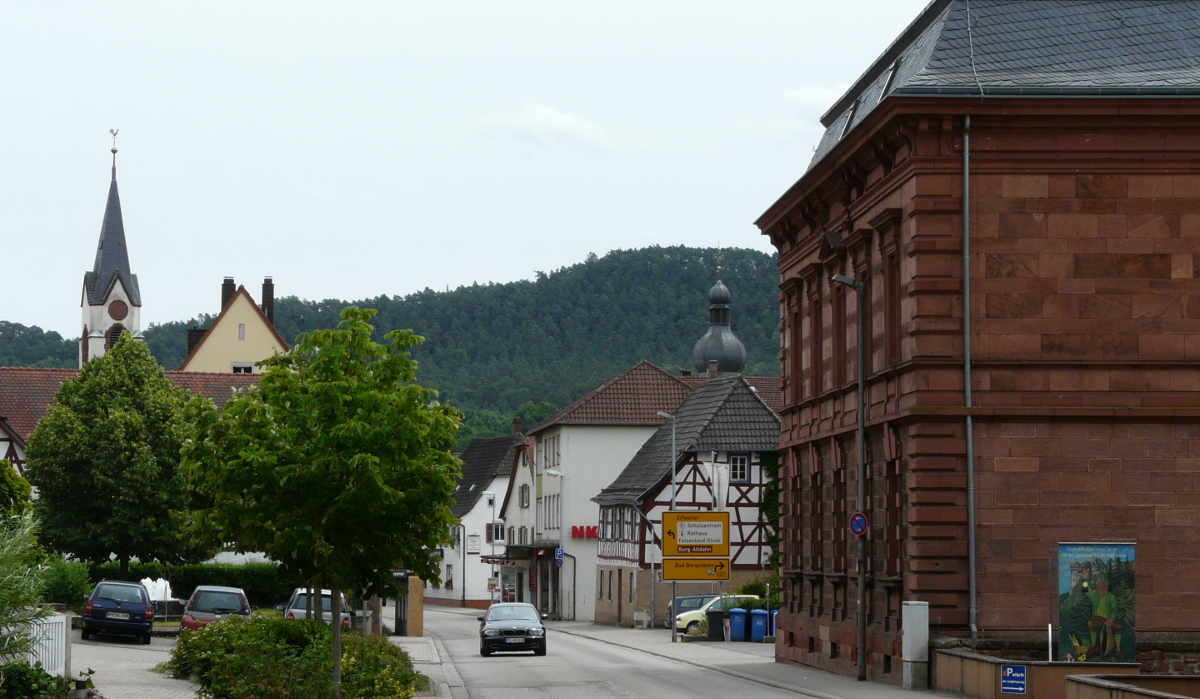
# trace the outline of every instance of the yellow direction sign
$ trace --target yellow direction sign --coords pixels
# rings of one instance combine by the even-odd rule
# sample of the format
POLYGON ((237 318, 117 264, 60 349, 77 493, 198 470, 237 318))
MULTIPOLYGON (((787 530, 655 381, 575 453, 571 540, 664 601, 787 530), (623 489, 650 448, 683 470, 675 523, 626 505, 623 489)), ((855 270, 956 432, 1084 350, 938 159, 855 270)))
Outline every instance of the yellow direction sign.
POLYGON ((728 511, 716 512, 688 512, 668 511, 663 513, 664 533, 664 557, 695 556, 729 556, 729 515, 728 511))
POLYGON ((729 564, 726 558, 676 558, 663 560, 662 575, 663 580, 670 581, 723 581, 729 579, 729 564))

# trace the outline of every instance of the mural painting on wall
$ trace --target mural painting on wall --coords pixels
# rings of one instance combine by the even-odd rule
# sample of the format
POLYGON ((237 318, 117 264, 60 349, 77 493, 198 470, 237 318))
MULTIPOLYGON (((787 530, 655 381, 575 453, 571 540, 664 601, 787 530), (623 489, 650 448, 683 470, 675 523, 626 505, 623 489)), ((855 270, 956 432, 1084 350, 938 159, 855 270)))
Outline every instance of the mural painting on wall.
POLYGON ((1063 543, 1058 545, 1059 657, 1072 662, 1100 661, 1115 662, 1135 662, 1135 588, 1135 545, 1131 543, 1063 543))

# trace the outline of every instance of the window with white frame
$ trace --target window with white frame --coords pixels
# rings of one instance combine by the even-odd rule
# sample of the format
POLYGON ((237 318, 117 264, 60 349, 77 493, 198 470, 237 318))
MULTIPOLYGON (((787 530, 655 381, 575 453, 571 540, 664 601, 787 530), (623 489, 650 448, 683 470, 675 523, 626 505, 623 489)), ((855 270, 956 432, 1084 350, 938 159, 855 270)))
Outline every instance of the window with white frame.
POLYGON ((528 509, 530 505, 530 487, 527 483, 520 486, 519 493, 519 507, 528 509))
POLYGON ((730 482, 747 482, 750 480, 749 455, 742 454, 740 455, 730 455, 730 482))
POLYGON ((492 524, 493 530, 493 540, 497 542, 505 542, 505 533, 506 533, 504 525, 502 522, 495 522, 492 524))
POLYGON ((448 590, 452 590, 454 586, 453 585, 454 580, 453 575, 453 567, 450 563, 446 565, 445 582, 444 587, 448 590))

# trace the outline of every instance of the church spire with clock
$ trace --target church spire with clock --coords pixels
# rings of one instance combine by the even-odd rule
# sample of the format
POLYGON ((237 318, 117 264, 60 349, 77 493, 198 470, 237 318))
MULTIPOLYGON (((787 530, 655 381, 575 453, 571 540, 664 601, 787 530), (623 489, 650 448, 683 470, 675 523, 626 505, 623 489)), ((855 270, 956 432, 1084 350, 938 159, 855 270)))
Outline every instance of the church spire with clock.
POLYGON ((112 176, 93 268, 84 275, 81 304, 82 330, 79 345, 79 363, 81 367, 90 359, 103 355, 114 345, 124 331, 136 337, 141 337, 140 317, 141 301, 137 278, 130 269, 116 176, 116 130, 113 130, 113 155, 112 176))

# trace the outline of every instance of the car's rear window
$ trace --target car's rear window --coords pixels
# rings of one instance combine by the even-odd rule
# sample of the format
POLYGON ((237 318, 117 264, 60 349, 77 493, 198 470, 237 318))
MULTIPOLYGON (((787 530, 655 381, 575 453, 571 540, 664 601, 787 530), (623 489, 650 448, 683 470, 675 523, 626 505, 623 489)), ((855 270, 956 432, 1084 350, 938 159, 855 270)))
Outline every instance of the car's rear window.
POLYGON ((121 602, 144 603, 146 600, 140 588, 126 585, 117 585, 100 583, 97 587, 94 593, 94 598, 101 598, 121 602))
MULTIPOLYGON (((306 593, 297 594, 291 605, 290 609, 306 609, 308 605, 308 596, 306 593)), ((332 610, 332 599, 331 595, 321 595, 322 607, 322 611, 329 612, 332 610)))
POLYGON ((240 611, 245 607, 242 597, 239 593, 227 591, 201 590, 195 593, 190 607, 195 611, 214 612, 235 612, 240 611))

